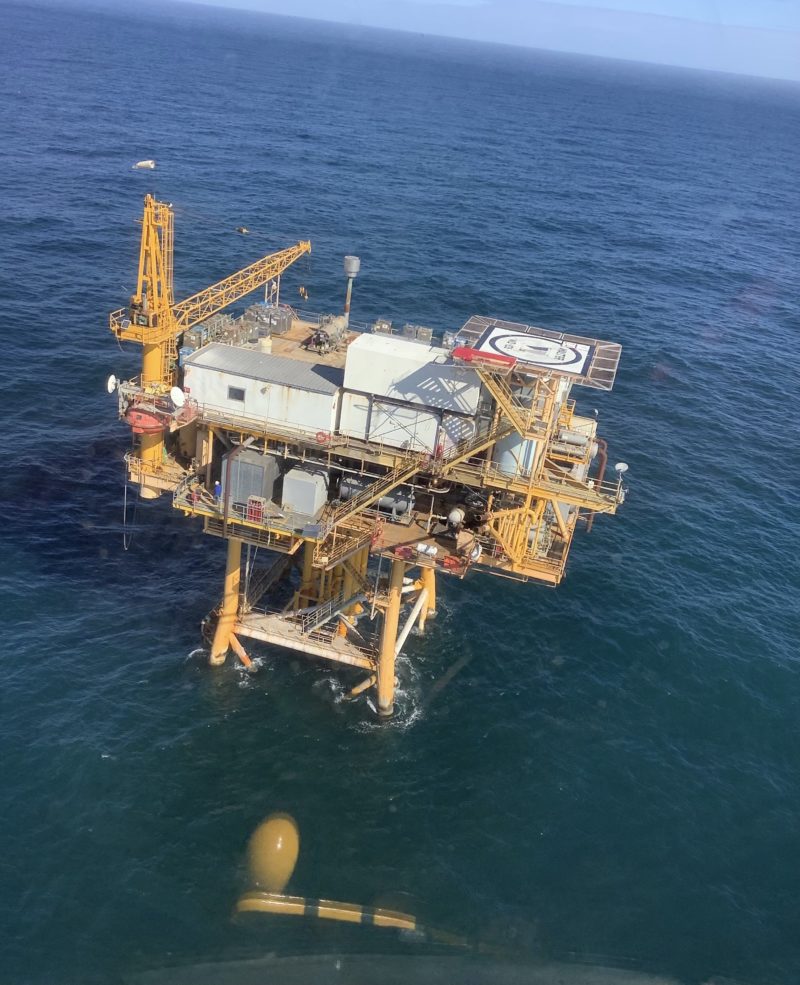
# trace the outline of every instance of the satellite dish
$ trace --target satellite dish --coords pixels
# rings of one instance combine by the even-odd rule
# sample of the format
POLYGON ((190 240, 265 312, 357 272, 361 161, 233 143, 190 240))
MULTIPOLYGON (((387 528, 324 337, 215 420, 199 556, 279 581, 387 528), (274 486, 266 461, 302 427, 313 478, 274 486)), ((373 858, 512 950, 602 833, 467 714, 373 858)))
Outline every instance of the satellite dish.
POLYGON ((621 462, 614 465, 614 469, 619 475, 623 475, 627 472, 629 468, 628 464, 624 463, 625 462, 621 462))
POLYGON ((186 395, 180 387, 174 386, 170 391, 170 397, 176 408, 180 408, 184 406, 186 402, 186 395))
POLYGON ((106 385, 108 394, 112 394, 117 388, 119 382, 114 374, 112 374, 108 377, 106 385))

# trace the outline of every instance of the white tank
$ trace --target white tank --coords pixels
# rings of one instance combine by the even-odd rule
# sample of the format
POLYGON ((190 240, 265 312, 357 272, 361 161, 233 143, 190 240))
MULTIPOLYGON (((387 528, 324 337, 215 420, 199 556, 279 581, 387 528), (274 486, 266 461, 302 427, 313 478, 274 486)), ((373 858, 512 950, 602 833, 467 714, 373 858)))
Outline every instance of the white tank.
POLYGON ((360 270, 360 257, 349 255, 344 257, 344 272, 347 278, 352 279, 356 277, 360 270))
POLYGON ((537 440, 525 440, 515 433, 495 443, 492 460, 501 473, 509 475, 529 475, 536 463, 538 444, 537 440))

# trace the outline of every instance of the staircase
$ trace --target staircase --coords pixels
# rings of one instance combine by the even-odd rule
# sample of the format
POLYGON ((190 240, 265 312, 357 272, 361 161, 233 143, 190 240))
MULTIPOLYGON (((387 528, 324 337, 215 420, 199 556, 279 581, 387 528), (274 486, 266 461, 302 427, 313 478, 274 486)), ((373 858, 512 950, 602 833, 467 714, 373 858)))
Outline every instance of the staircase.
POLYGON ((299 619, 300 630, 303 635, 308 635, 321 627, 357 602, 364 600, 364 594, 357 594, 346 600, 342 592, 332 598, 318 605, 309 611, 303 613, 299 619))
POLYGON ((448 470, 469 459, 515 431, 515 426, 501 418, 493 427, 476 435, 472 435, 460 442, 448 451, 447 459, 435 460, 432 464, 431 471, 435 474, 446 474, 448 470))
POLYGON ((502 412, 520 436, 524 438, 540 438, 545 436, 547 428, 544 422, 535 420, 535 406, 523 404, 518 398, 510 384, 508 374, 495 372, 488 368, 483 367, 476 369, 479 377, 496 402, 502 412))
POLYGON ((351 499, 333 508, 322 520, 322 538, 315 548, 314 557, 316 563, 329 566, 337 560, 351 554, 361 546, 365 546, 372 534, 373 524, 356 515, 368 508, 397 486, 411 478, 426 462, 426 456, 415 453, 405 457, 392 469, 351 499), (336 544, 336 535, 338 531, 345 532, 344 543, 336 544))
POLYGON ((595 483, 594 487, 576 479, 564 476, 556 476, 551 473, 545 473, 535 481, 534 489, 548 498, 572 505, 591 512, 614 513, 621 502, 621 490, 618 483, 611 482, 595 483))

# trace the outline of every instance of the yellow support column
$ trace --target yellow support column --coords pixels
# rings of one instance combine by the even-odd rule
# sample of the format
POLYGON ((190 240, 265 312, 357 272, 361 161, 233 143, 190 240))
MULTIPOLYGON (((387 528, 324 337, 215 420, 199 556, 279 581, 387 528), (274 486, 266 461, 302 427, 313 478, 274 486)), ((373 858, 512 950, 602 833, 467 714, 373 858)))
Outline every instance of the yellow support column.
POLYGON ((309 604, 312 599, 315 600, 315 575, 313 566, 314 544, 312 541, 306 541, 302 549, 303 553, 303 558, 301 578, 301 584, 299 590, 295 593, 293 607, 298 608, 309 604))
POLYGON ((392 564, 389 591, 389 601, 384 617, 378 672, 378 714, 385 717, 391 716, 393 712, 395 681, 395 651, 402 595, 401 591, 407 564, 401 560, 394 560, 392 564))
POLYGON ((424 632, 424 629, 427 618, 432 617, 436 615, 436 574, 434 568, 421 567, 421 578, 422 588, 427 591, 427 598, 420 614, 418 626, 420 633, 424 632))
MULTIPOLYGON (((143 349, 142 372, 142 385, 146 386, 157 383, 161 383, 162 377, 164 343, 146 344, 143 349)), ((157 469, 162 465, 164 442, 164 432, 142 435, 140 450, 141 461, 146 466, 157 469)))
POLYGON ((213 666, 219 666, 224 664, 227 654, 238 611, 241 567, 242 541, 236 538, 229 538, 228 545, 224 594, 222 606, 214 638, 209 662, 213 666))
MULTIPOLYGON (((345 601, 349 600, 354 594, 354 580, 349 567, 344 567, 343 571, 342 590, 345 601)), ((349 608, 346 614, 349 614, 350 610, 349 608)))
POLYGON ((366 580, 369 561, 370 550, 368 546, 354 556, 354 563, 355 569, 361 577, 361 578, 366 580))

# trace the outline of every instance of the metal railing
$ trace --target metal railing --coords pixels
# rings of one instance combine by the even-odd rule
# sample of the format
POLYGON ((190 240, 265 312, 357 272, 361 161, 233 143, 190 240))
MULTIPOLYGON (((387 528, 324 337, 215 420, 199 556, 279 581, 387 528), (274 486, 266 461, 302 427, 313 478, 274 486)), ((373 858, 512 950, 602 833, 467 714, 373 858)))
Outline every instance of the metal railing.
POLYGON ((247 504, 230 502, 226 504, 212 495, 204 485, 198 473, 188 473, 177 485, 173 494, 173 506, 186 512, 216 520, 223 524, 234 523, 260 531, 269 531, 290 537, 307 537, 306 528, 314 521, 309 516, 277 508, 274 504, 267 504, 264 512, 259 519, 247 504))
POLYGON ((139 481, 143 478, 155 478, 167 482, 174 482, 179 484, 188 476, 193 474, 172 460, 156 464, 151 464, 143 462, 138 455, 132 452, 127 452, 124 457, 130 479, 134 481, 139 481))
POLYGON ((534 478, 521 472, 513 473, 503 472, 497 463, 485 460, 474 462, 463 462, 455 465, 450 473, 454 479, 467 483, 474 482, 517 493, 537 492, 547 497, 571 502, 583 509, 594 512, 612 512, 621 504, 623 496, 621 481, 614 482, 590 480, 585 482, 565 476, 559 477, 551 473, 534 478))

